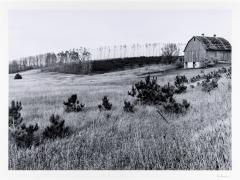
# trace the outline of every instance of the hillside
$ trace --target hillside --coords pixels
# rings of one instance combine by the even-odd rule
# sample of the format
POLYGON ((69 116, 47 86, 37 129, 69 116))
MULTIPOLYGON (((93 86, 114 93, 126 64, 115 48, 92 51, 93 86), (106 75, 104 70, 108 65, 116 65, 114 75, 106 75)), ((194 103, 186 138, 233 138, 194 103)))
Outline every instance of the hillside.
POLYGON ((190 110, 185 114, 174 114, 168 113, 164 114, 169 123, 165 122, 157 112, 155 106, 145 105, 137 105, 135 113, 127 113, 122 110, 124 99, 132 100, 127 94, 133 84, 144 78, 149 73, 158 77, 157 82, 161 85, 174 82, 176 75, 184 75, 188 78, 204 73, 210 72, 219 68, 167 71, 163 70, 171 69, 171 65, 153 65, 129 70, 94 75, 78 75, 48 72, 37 70, 22 72, 23 80, 13 80, 14 74, 9 74, 9 102, 12 100, 21 101, 23 108, 21 113, 25 123, 30 124, 39 123, 39 135, 49 123, 50 114, 58 114, 65 120, 66 126, 70 127, 73 133, 67 138, 46 141, 38 146, 27 149, 18 149, 13 143, 9 143, 9 169, 83 169, 198 169, 205 170, 214 169, 228 170, 232 168, 231 161, 231 80, 223 76, 218 83, 218 88, 208 93, 202 91, 200 85, 193 88, 188 84, 187 92, 177 95, 176 99, 187 99, 190 103, 190 110), (64 113, 63 101, 73 94, 77 94, 80 100, 86 106, 82 112, 76 113, 64 113), (97 107, 104 95, 107 95, 113 106, 112 111, 100 112, 97 107))

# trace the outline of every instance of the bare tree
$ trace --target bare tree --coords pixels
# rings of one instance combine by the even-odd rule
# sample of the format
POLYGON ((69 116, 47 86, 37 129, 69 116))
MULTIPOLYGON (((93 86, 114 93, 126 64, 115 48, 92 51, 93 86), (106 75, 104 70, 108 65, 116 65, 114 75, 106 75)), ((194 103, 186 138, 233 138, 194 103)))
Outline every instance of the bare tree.
POLYGON ((165 45, 161 50, 162 50, 162 54, 164 62, 165 63, 171 64, 172 63, 176 61, 177 60, 177 56, 179 56, 179 52, 180 50, 178 46, 176 44, 172 43, 169 43, 165 45))

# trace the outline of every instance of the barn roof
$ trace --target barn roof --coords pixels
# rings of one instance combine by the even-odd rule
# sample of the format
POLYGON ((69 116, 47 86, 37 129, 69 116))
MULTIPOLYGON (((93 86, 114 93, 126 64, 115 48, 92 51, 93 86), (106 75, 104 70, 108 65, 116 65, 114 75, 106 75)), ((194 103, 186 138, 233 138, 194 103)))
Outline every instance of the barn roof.
POLYGON ((193 38, 197 38, 200 42, 202 42, 206 50, 221 51, 231 51, 231 44, 225 39, 221 37, 215 37, 199 36, 192 36, 194 37, 190 39, 187 44, 184 50, 184 52, 188 44, 193 38))

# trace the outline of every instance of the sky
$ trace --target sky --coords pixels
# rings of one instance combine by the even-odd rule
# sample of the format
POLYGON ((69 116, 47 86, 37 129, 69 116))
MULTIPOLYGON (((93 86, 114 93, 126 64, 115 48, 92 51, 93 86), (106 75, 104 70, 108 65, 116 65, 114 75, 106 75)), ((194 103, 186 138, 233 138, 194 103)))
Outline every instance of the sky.
POLYGON ((136 10, 127 11, 119 10, 108 10, 106 11, 100 10, 16 10, 9 10, 8 32, 9 40, 9 60, 17 59, 28 56, 51 52, 59 52, 63 50, 67 50, 84 46, 90 48, 95 48, 102 46, 139 43, 140 44, 157 42, 158 43, 186 43, 193 35, 200 35, 203 33, 207 36, 212 36, 215 34, 220 37, 224 37, 231 42, 231 11, 219 10, 154 10, 150 11, 136 10))

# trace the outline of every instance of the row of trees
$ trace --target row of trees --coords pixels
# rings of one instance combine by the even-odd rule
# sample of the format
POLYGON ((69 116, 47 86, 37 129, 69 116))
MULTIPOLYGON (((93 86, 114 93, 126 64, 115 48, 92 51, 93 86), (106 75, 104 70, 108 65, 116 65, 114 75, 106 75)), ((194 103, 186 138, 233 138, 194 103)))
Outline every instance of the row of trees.
POLYGON ((14 60, 9 63, 9 73, 14 73, 31 69, 35 69, 40 68, 52 66, 56 64, 61 64, 73 62, 79 63, 83 61, 90 60, 91 56, 91 53, 86 48, 83 48, 75 50, 75 49, 67 51, 63 51, 59 53, 55 54, 56 53, 49 53, 33 56, 26 57, 19 60, 14 60))
MULTIPOLYGON (((171 60, 171 56, 179 56, 180 47, 179 49, 180 44, 175 44, 171 43, 167 44, 153 43, 149 44, 142 45, 138 44, 134 44, 131 46, 124 45, 118 46, 109 47, 109 46, 97 48, 98 49, 88 49, 84 47, 78 49, 74 49, 67 51, 63 51, 56 54, 54 53, 49 53, 33 56, 26 57, 19 60, 14 60, 10 62, 9 67, 9 73, 14 73, 31 69, 35 69, 39 68, 48 67, 57 64, 63 64, 75 62, 78 63, 85 61, 91 60, 106 59, 123 58, 132 57, 138 57, 143 56, 147 57, 154 56, 164 56, 171 60)), ((171 63, 173 62, 168 62, 171 63)))
MULTIPOLYGON (((96 59, 105 59, 120 58, 135 57, 146 56, 144 57, 157 56, 161 56, 163 52, 163 50, 162 49, 170 44, 174 44, 175 43, 152 43, 140 44, 136 43, 138 44, 126 45, 110 46, 106 46, 100 47, 96 49, 91 49, 92 54, 92 58, 95 60, 96 59)), ((181 49, 186 45, 184 44, 179 43, 174 45, 178 46, 177 47, 181 49)))

